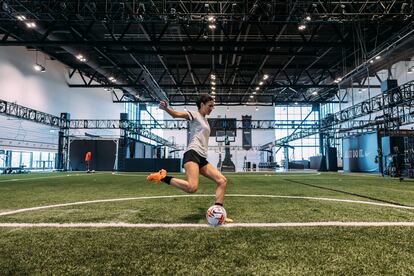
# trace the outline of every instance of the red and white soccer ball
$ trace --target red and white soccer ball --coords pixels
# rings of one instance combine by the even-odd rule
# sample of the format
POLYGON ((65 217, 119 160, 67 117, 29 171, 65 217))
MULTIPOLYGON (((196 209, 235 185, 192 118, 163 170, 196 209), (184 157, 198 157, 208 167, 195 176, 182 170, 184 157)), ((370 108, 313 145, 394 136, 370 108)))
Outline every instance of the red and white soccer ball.
POLYGON ((207 211, 206 215, 207 221, 210 226, 218 226, 223 225, 227 216, 226 211, 222 206, 216 205, 212 205, 207 211))

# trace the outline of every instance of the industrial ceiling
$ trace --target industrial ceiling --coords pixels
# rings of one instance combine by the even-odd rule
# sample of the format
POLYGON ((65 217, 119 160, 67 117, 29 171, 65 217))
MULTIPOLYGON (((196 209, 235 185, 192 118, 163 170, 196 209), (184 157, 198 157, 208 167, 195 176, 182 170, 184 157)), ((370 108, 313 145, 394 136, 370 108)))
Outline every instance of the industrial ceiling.
POLYGON ((295 102, 314 103, 333 102, 340 86, 366 87, 366 69, 372 74, 381 69, 388 69, 395 62, 408 59, 414 55, 413 30, 413 1, 185 1, 120 1, 100 0, 64 1, 2 0, 0 12, 0 46, 25 46, 58 60, 70 67, 70 87, 104 87, 112 91, 115 102, 154 102, 165 98, 175 105, 191 103, 201 93, 208 93, 215 96, 217 104, 238 105, 253 103, 262 105, 295 102), (82 81, 72 78, 74 74, 80 74, 82 81))

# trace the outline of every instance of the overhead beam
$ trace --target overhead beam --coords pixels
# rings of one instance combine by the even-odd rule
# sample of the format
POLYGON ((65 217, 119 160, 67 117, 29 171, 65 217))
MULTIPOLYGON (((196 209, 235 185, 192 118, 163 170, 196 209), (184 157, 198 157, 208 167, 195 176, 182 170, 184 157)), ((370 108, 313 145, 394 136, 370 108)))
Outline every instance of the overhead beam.
MULTIPOLYGON (((338 85, 334 84, 287 84, 275 83, 265 87, 269 89, 278 88, 289 88, 298 89, 305 88, 303 89, 314 88, 338 88, 338 85)), ((146 86, 139 84, 69 84, 68 86, 72 88, 103 88, 107 87, 112 88, 117 88, 130 87, 143 88, 146 86)), ((185 88, 191 89, 200 88, 210 88, 211 85, 207 83, 201 84, 164 84, 158 85, 162 88, 168 89, 185 88)), ((249 88, 254 86, 248 84, 221 84, 216 86, 217 89, 224 88, 222 89, 231 88, 249 88)), ((360 85, 354 85, 353 88, 380 88, 379 85, 372 86, 360 85)))
POLYGON ((45 47, 77 46, 107 47, 114 46, 143 47, 155 46, 160 47, 181 47, 185 46, 198 47, 254 47, 258 48, 275 47, 294 47, 323 48, 352 46, 352 45, 339 42, 314 42, 294 41, 194 41, 153 41, 131 40, 124 40, 120 41, 110 40, 81 41, 69 40, 52 41, 30 40, 25 40, 21 41, 0 41, 0 46, 22 46, 45 47))
POLYGON ((132 49, 121 50, 117 49, 116 50, 108 49, 107 52, 113 54, 120 54, 133 53, 137 54, 160 55, 182 55, 195 54, 200 55, 223 54, 256 55, 259 53, 264 55, 281 56, 289 56, 293 55, 302 56, 309 56, 313 57, 317 56, 317 52, 315 50, 311 51, 296 53, 289 51, 279 52, 262 49, 264 48, 250 49, 242 49, 238 50, 233 48, 227 49, 202 50, 196 49, 186 49, 184 45, 181 49, 173 50, 162 50, 132 49))
MULTIPOLYGON (((245 72, 249 69, 256 71, 258 65, 252 64, 243 64, 242 66, 234 64, 236 65, 228 65, 226 69, 237 69, 241 67, 245 72)), ((211 65, 209 62, 202 65, 201 61, 197 61, 197 64, 192 64, 192 69, 203 69, 210 70, 211 65)), ((280 69, 283 67, 279 64, 269 63, 263 67, 263 70, 276 69, 280 69)), ((326 65, 321 65, 317 64, 307 71, 326 70, 332 66, 326 65)), ((131 63, 118 63, 118 67, 129 68, 141 68, 139 65, 131 63)), ((286 67, 285 70, 295 70, 299 67, 301 68, 307 66, 307 64, 298 65, 294 64, 286 67)), ((173 65, 176 68, 184 70, 188 70, 188 67, 186 63, 178 64, 178 63, 173 65)), ((156 64, 147 64, 147 69, 158 69, 160 65, 156 64)), ((101 68, 114 68, 114 66, 110 64, 101 64, 101 68)), ((89 66, 80 64, 76 67, 83 70, 89 66)), ((225 69, 224 67, 219 64, 215 65, 216 70, 225 69)), ((181 52, 181 56, 185 53, 181 52)))
MULTIPOLYGON (((69 87, 74 88, 103 88, 107 87, 118 88, 129 87, 144 88, 144 85, 136 84, 89 84, 91 85, 85 84, 69 84, 69 87)), ((337 85, 326 85, 320 84, 315 85, 311 84, 307 85, 303 84, 299 85, 299 84, 295 85, 285 84, 273 84, 266 87, 273 88, 282 88, 286 87, 299 88, 337 88, 337 85)), ((172 84, 168 84, 160 85, 161 88, 171 89, 180 88, 187 88, 191 89, 200 88, 210 88, 210 84, 200 84, 196 85, 192 84, 178 84, 176 85, 172 84)), ((249 88, 253 86, 246 84, 222 84, 220 85, 216 85, 216 89, 223 88, 249 88)))

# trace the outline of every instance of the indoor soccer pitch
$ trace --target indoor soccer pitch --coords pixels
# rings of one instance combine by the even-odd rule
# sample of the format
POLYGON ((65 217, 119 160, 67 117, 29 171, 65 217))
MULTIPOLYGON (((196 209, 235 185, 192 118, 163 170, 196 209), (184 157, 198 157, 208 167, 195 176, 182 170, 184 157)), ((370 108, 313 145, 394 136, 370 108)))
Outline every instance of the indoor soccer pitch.
POLYGON ((214 202, 214 183, 202 177, 197 193, 189 195, 165 184, 148 183, 144 173, 108 173, 91 174, 79 173, 67 173, 12 175, 0 175, 0 275, 43 274, 97 274, 101 275, 178 274, 244 274, 315 275, 338 274, 342 275, 379 274, 414 275, 414 181, 385 178, 376 175, 331 173, 227 173, 228 185, 225 207, 229 216, 235 222, 224 227, 210 227, 206 225, 205 212, 214 202))

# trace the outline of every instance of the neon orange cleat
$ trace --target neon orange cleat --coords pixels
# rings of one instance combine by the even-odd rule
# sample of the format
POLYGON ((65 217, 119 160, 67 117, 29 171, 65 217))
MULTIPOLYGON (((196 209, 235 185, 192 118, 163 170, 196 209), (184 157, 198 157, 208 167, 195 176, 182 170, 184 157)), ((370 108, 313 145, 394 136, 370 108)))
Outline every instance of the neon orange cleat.
POLYGON ((162 169, 158 172, 153 173, 149 175, 148 174, 147 180, 150 181, 155 182, 159 182, 167 175, 167 171, 163 169, 162 169))

